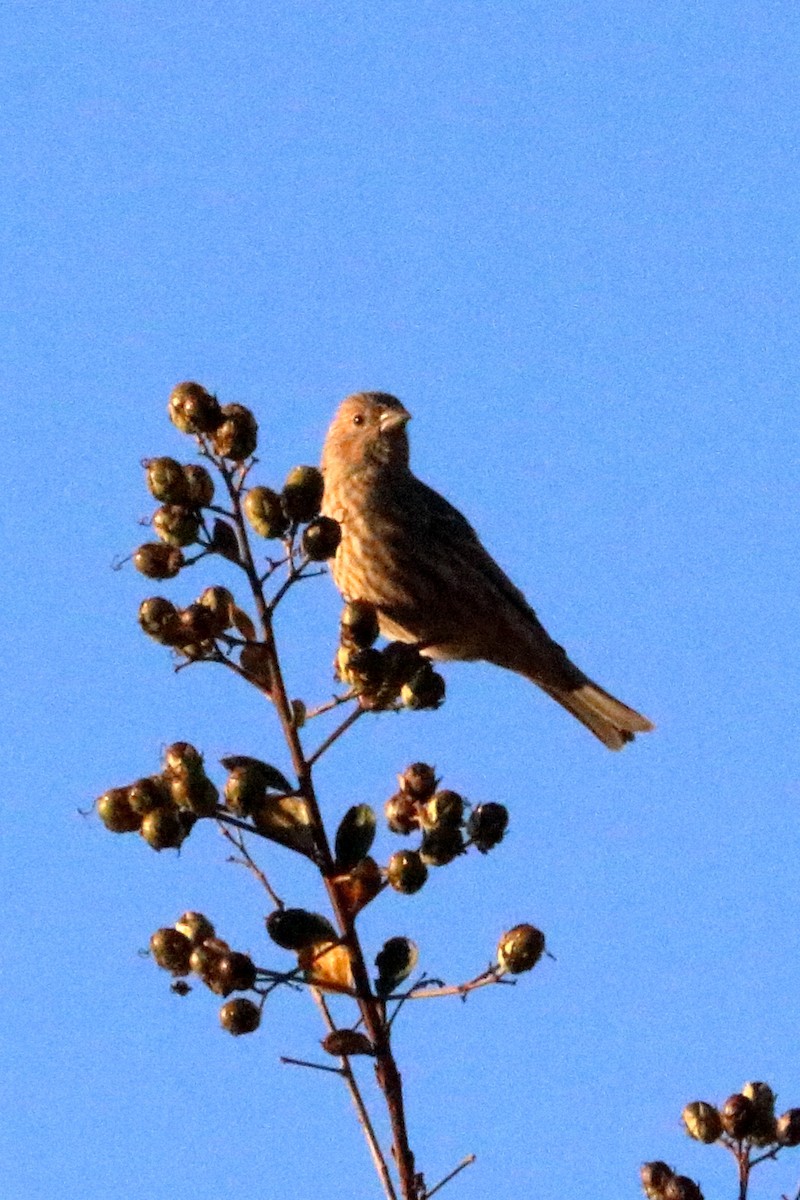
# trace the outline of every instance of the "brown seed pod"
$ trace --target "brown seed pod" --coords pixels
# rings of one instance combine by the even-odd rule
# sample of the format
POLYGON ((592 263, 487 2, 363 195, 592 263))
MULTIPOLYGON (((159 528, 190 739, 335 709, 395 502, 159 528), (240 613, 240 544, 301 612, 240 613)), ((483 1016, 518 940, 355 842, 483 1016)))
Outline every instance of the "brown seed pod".
POLYGON ((662 1194, 663 1200, 704 1200, 702 1192, 696 1182, 690 1178, 682 1175, 674 1175, 665 1183, 662 1194))
POLYGON ((663 1200, 665 1186, 674 1176, 674 1170, 661 1160, 644 1163, 639 1171, 643 1190, 648 1200, 663 1200))
POLYGON ((258 535, 266 539, 281 538, 287 531, 290 523, 283 506, 280 495, 268 487, 257 486, 248 490, 244 498, 243 509, 248 522, 258 535))
POLYGON ((132 809, 129 798, 129 788, 111 788, 98 798, 95 805, 97 813, 106 828, 110 831, 115 833, 138 832, 141 824, 141 815, 132 809))
POLYGON ((168 401, 168 411, 171 421, 181 432, 189 434, 201 434, 214 432, 221 419, 220 407, 216 398, 198 383, 186 380, 173 388, 168 401))
POLYGON ((222 1028, 235 1036, 252 1033, 259 1027, 261 1019, 261 1009, 249 999, 240 997, 226 1002, 220 1009, 219 1018, 222 1028))
POLYGON ((491 802, 475 806, 470 814, 467 824, 467 835, 479 851, 485 854, 502 840, 507 829, 509 817, 508 809, 503 805, 491 802))
POLYGON ((140 833, 144 840, 154 849, 158 851, 166 849, 180 847, 186 836, 186 827, 181 821, 177 811, 171 807, 153 809, 143 817, 140 829, 140 833))
POLYGON ((215 930, 213 925, 204 914, 194 911, 186 911, 175 924, 175 928, 189 938, 193 946, 201 945, 205 941, 215 937, 215 930))
POLYGON ((398 777, 398 781, 400 792, 418 801, 424 802, 431 798, 436 790, 439 781, 435 774, 435 768, 425 763, 417 762, 409 765, 398 777))
POLYGON ((540 959, 545 951, 545 938, 543 933, 533 925, 523 923, 514 927, 503 934, 498 945, 497 953, 498 963, 503 971, 514 974, 522 973, 532 969, 540 959))
POLYGON ((266 693, 270 693, 272 684, 272 673, 270 663, 270 654, 266 645, 258 642, 250 642, 242 648, 240 658, 240 667, 256 685, 266 693))
POLYGON ((308 946, 326 942, 337 943, 338 937, 330 922, 324 916, 303 909, 286 908, 273 911, 266 919, 267 931, 271 939, 284 949, 298 951, 308 946))
POLYGON ((440 707, 444 700, 446 691, 444 678, 434 670, 430 665, 426 664, 414 676, 409 682, 403 685, 400 694, 401 701, 405 707, 414 710, 434 710, 440 707))
POLYGON ((303 531, 301 541, 303 552, 313 561, 322 561, 332 558, 335 554, 341 539, 341 528, 338 522, 332 518, 324 516, 318 516, 303 531))
POLYGON ((464 812, 464 800, 459 794, 451 790, 445 789, 438 792, 420 808, 420 818, 423 829, 430 830, 444 828, 458 828, 462 824, 464 812))
POLYGON ((800 1108, 791 1108, 779 1117, 776 1123, 776 1140, 781 1146, 794 1147, 800 1144, 800 1108))
POLYGON ((141 816, 143 816, 153 810, 170 806, 171 802, 170 790, 163 776, 158 775, 138 779, 128 790, 128 800, 132 809, 141 816))
POLYGON ((176 976, 184 976, 190 973, 189 961, 192 951, 192 944, 187 936, 173 927, 165 927, 156 931, 150 938, 150 950, 158 966, 169 971, 176 976))
POLYGON ((387 867, 387 880, 391 887, 398 892, 405 894, 413 894, 419 891, 424 885, 428 876, 428 869, 419 853, 412 850, 402 850, 395 853, 390 857, 387 867))
POLYGON ((311 521, 319 514, 324 488, 324 480, 320 470, 312 466, 298 466, 291 470, 285 481, 282 494, 283 507, 290 521, 296 524, 303 524, 311 521))
POLYGON ((182 465, 171 457, 164 456, 144 461, 147 487, 153 497, 162 504, 180 505, 189 503, 189 492, 188 483, 182 465))
POLYGON ((407 835, 419 826, 419 815, 417 801, 407 794, 400 792, 389 798, 384 807, 384 813, 387 824, 391 832, 402 835, 407 835))
POLYGON ((705 1144, 712 1144, 722 1135, 722 1124, 720 1114, 716 1107, 704 1101, 696 1101, 689 1104, 683 1109, 682 1118, 686 1130, 690 1137, 705 1144))
POLYGON ((208 470, 200 464, 188 464, 182 467, 187 486, 187 504, 194 508, 209 507, 213 500, 215 488, 213 478, 208 470))
POLYGON ((157 579, 165 579, 174 578, 179 573, 185 562, 184 556, 180 547, 169 545, 163 542, 143 543, 133 554, 132 559, 135 569, 148 578, 157 579))
POLYGON ((154 514, 152 520, 153 529, 160 540, 169 545, 179 547, 184 547, 196 542, 201 522, 196 510, 184 506, 171 504, 161 506, 154 514))
POLYGON ((212 437, 213 448, 216 454, 232 461, 241 462, 253 455, 257 447, 258 425, 252 412, 244 406, 237 404, 228 404, 221 408, 222 421, 213 432, 212 437))
POLYGON ((329 1033, 321 1042, 322 1047, 328 1054, 338 1057, 346 1057, 358 1055, 375 1055, 374 1045, 367 1036, 359 1031, 350 1029, 337 1029, 329 1033))
POLYGON ((356 649, 366 649, 372 646, 379 636, 379 629, 377 611, 374 605, 366 601, 357 600, 348 603, 344 606, 340 619, 340 639, 343 645, 356 649))
POLYGON ((736 1093, 728 1097, 720 1112, 723 1129, 730 1137, 736 1140, 742 1140, 750 1135, 756 1118, 755 1107, 752 1100, 740 1093, 736 1093))
POLYGON ((205 589, 201 594, 197 602, 200 606, 210 611, 213 615, 213 621, 210 626, 210 632, 208 636, 217 637, 231 627, 233 617, 233 613, 236 607, 234 598, 229 589, 219 586, 212 586, 205 589))
POLYGON ((460 827, 446 824, 427 830, 424 834, 419 851, 422 861, 428 865, 439 867, 447 865, 464 852, 464 839, 460 827))

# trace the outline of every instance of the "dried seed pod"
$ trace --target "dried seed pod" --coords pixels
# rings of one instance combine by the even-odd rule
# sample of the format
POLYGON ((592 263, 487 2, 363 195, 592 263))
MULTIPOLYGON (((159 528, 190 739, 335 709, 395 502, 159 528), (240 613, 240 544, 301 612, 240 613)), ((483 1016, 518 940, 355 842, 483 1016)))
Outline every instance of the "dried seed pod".
POLYGON ((410 795, 400 792, 389 798, 384 807, 384 813, 387 824, 391 832, 402 835, 407 835, 419 826, 419 819, 418 804, 410 795))
POLYGON ((272 673, 270 663, 270 652, 265 644, 257 642, 250 642, 242 648, 240 656, 240 665, 242 669, 255 684, 263 690, 270 693, 272 684, 272 673))
POLYGON ((132 559, 135 569, 148 578, 157 579, 165 579, 174 578, 179 573, 185 562, 184 556, 180 547, 169 545, 163 542, 141 544, 134 553, 132 559))
POLYGON ((458 826, 444 825, 425 831, 419 851, 422 861, 428 865, 439 867, 447 865, 464 852, 464 838, 461 830, 458 826))
POLYGON ((322 561, 332 558, 335 554, 341 539, 341 526, 332 518, 324 516, 318 516, 303 531, 301 542, 303 551, 312 561, 322 561))
POLYGON ((254 986, 256 979, 256 969, 252 959, 247 955, 237 951, 222 952, 211 964, 209 974, 209 986, 217 995, 226 996, 232 992, 248 990, 254 986))
POLYGON ((304 524, 313 520, 319 514, 324 488, 324 480, 320 470, 312 466, 298 466, 291 470, 284 484, 282 498, 285 511, 291 522, 298 524, 304 524))
POLYGON ((541 958, 545 950, 545 938, 543 933, 532 925, 523 923, 514 927, 503 934, 498 945, 497 956, 499 965, 504 972, 518 974, 531 970, 541 958))
POLYGON ((781 1146, 794 1147, 800 1144, 800 1108, 791 1108, 779 1117, 776 1123, 776 1140, 781 1146))
POLYGON ((417 762, 409 765, 398 777, 399 788, 401 793, 421 802, 425 802, 433 796, 439 781, 435 774, 435 768, 425 763, 417 762))
POLYGON ((179 612, 178 622, 179 632, 179 639, 178 644, 183 647, 193 644, 199 645, 205 642, 213 642, 218 624, 218 617, 208 606, 195 602, 179 612))
POLYGON ((705 1144, 710 1144, 716 1141, 722 1134, 722 1124, 720 1114, 716 1107, 704 1101, 697 1101, 689 1104, 683 1109, 682 1118, 686 1130, 690 1137, 705 1144))
POLYGON ((190 774, 185 776, 173 776, 169 778, 169 787, 173 803, 179 808, 190 812, 198 818, 207 818, 216 815, 219 801, 219 794, 217 788, 207 776, 190 774))
POLYGON ((673 1175, 665 1184, 662 1194, 663 1200, 704 1200, 703 1195, 697 1183, 690 1178, 682 1175, 673 1175))
POLYGON ((754 1121, 748 1139, 755 1145, 761 1147, 772 1144, 776 1141, 775 1094, 772 1089, 767 1083, 760 1081, 749 1081, 742 1088, 740 1092, 754 1103, 754 1121))
POLYGON ((174 925, 177 930, 187 936, 194 947, 199 946, 204 942, 215 937, 215 930, 213 925, 204 914, 194 911, 186 911, 174 925))
POLYGON ((267 932, 271 939, 284 949, 298 951, 308 946, 326 942, 338 943, 338 937, 331 923, 322 915, 302 909, 292 908, 274 910, 266 919, 267 932))
POLYGON ((343 645, 356 649, 365 649, 370 648, 379 636, 379 629, 377 611, 374 605, 367 601, 357 600, 348 603, 344 606, 340 619, 340 638, 343 645))
POLYGON ((252 412, 244 406, 237 404, 228 404, 221 408, 222 422, 213 430, 212 443, 215 454, 233 461, 241 462, 253 455, 257 447, 258 425, 252 412))
POLYGON ((383 660, 383 668, 387 686, 399 693, 403 685, 409 683, 417 674, 421 670, 429 666, 428 661, 423 657, 415 646, 401 642, 395 641, 389 643, 381 652, 383 660))
POLYGON ((189 961, 192 951, 192 944, 187 936, 173 927, 165 927, 156 931, 150 938, 150 950, 158 966, 169 971, 176 976, 184 976, 190 973, 189 961))
POLYGON ((434 710, 441 706, 445 698, 446 689, 444 678, 434 670, 429 664, 419 670, 410 681, 401 688, 400 697, 404 706, 413 710, 434 710))
POLYGON ((138 832, 141 824, 141 815, 133 810, 129 798, 129 788, 111 788, 98 798, 95 805, 97 813, 106 828, 110 831, 115 833, 138 832))
POLYGON ((226 807, 235 815, 247 817, 252 815, 260 806, 267 794, 262 774, 257 766, 243 765, 233 769, 229 774, 224 787, 224 798, 226 807))
POLYGON ((197 537, 200 529, 200 518, 194 509, 180 505, 169 504, 161 506, 154 514, 152 520, 153 529, 160 540, 169 545, 179 547, 184 547, 197 541, 197 537))
POLYGON ((233 618, 233 612, 236 607, 234 598, 229 589, 219 586, 212 586, 205 589, 198 599, 198 604, 212 613, 214 618, 210 627, 211 631, 208 636, 217 637, 231 626, 233 618))
POLYGON ((261 1008, 249 999, 240 997, 226 1002, 220 1009, 219 1018, 221 1027, 236 1037, 254 1032, 259 1026, 261 1019, 261 1008))
POLYGON ((213 479, 209 471, 200 464, 188 464, 183 467, 183 471, 187 487, 187 504, 194 508, 209 507, 213 500, 215 488, 213 479))
POLYGON ((189 434, 201 434, 214 432, 221 419, 220 407, 216 398, 198 383, 189 380, 176 385, 169 396, 168 409, 169 417, 173 423, 181 432, 189 434))
POLYGON ((171 797, 169 788, 163 776, 159 775, 141 778, 128 788, 128 800, 132 809, 141 816, 157 809, 171 806, 171 797))
POLYGON ((503 805, 492 802, 488 802, 475 807, 470 814, 467 824, 467 835, 479 851, 485 854, 502 840, 507 829, 509 817, 508 809, 503 805))
POLYGON ((358 1055, 375 1055, 374 1045, 367 1036, 359 1031, 350 1029, 338 1029, 330 1032, 321 1042, 322 1047, 328 1054, 338 1057, 348 1057, 358 1055))
POLYGON ((424 885, 428 876, 428 869, 419 853, 411 850, 402 850, 395 853, 390 857, 387 867, 387 878, 390 885, 394 890, 404 894, 413 894, 419 891, 424 885))
POLYGON ((462 824, 464 812, 464 800, 459 794, 451 790, 445 789, 438 792, 420 808, 420 818, 423 829, 430 830, 444 828, 458 828, 462 824))
POLYGON ((140 833, 144 840, 154 849, 158 851, 166 849, 180 847, 186 836, 186 829, 175 809, 171 807, 153 809, 143 817, 140 829, 140 833))
POLYGON ((179 778, 200 777, 204 776, 204 762, 202 754, 192 744, 183 741, 170 744, 164 752, 162 758, 165 775, 179 778))
POLYGON ((755 1107, 752 1100, 740 1093, 736 1093, 728 1097, 720 1112, 723 1129, 729 1136, 736 1140, 741 1140, 749 1136, 756 1120, 755 1107))
POLYGON ((375 981, 377 994, 382 997, 390 995, 410 974, 416 965, 419 955, 418 949, 414 942, 405 937, 392 937, 385 942, 375 959, 375 964, 378 969, 378 974, 375 981))
POLYGON ((643 1190, 648 1200, 663 1200, 665 1186, 674 1176, 674 1171, 664 1162, 660 1160, 644 1163, 639 1171, 643 1190))
POLYGON ((175 605, 170 601, 162 597, 151 597, 144 600, 139 607, 138 620, 141 628, 146 634, 162 644, 175 645, 177 639, 180 635, 180 624, 179 613, 175 605))
POLYGON ((262 486, 257 486, 248 490, 243 500, 243 508, 246 518, 253 529, 259 536, 268 539, 280 538, 288 531, 289 520, 284 510, 280 495, 270 488, 262 486))
POLYGON ((332 879, 337 891, 341 905, 350 918, 354 917, 379 894, 383 885, 381 872, 375 860, 369 856, 363 858, 346 873, 335 875, 332 879))
POLYGON ((162 504, 181 505, 189 503, 189 492, 188 483, 182 465, 176 460, 167 456, 145 460, 146 482, 148 489, 153 497, 162 504))

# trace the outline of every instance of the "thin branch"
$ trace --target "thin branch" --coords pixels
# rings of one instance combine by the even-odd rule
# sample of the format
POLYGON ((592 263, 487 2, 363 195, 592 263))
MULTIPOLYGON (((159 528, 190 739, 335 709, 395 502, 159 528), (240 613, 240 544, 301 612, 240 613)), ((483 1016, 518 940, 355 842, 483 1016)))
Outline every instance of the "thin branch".
POLYGON ((457 996, 464 998, 471 992, 480 988, 497 984, 503 984, 507 986, 515 986, 515 981, 506 978, 500 974, 498 968, 490 968, 472 980, 462 984, 431 988, 424 987, 420 985, 408 992, 388 998, 404 1001, 457 996))
POLYGON ((218 827, 223 836, 234 845, 242 857, 232 856, 229 861, 241 865, 252 872, 262 885, 277 908, 284 908, 284 903, 271 886, 264 872, 257 864, 249 853, 241 833, 235 835, 220 822, 218 822, 218 827))
POLYGON ((356 693, 352 690, 344 694, 332 697, 331 700, 306 713, 306 721, 321 715, 327 712, 331 711, 339 706, 356 698, 356 693))
POLYGON ((308 767, 313 766, 318 760, 355 722, 366 710, 360 707, 358 707, 334 730, 308 759, 307 762, 308 767))
MULTIPOLYGON (((341 1057, 341 1072, 346 1082, 377 1173, 381 1181, 387 1200, 397 1200, 396 1194, 387 1163, 383 1153, 348 1058, 341 1057)), ((312 993, 320 1008, 329 1031, 333 1032, 337 1029, 324 997, 317 988, 313 988, 312 993)))
POLYGON ((464 1169, 476 1161, 476 1157, 473 1153, 464 1158, 460 1164, 429 1191, 426 1192, 422 1200, 428 1200, 464 1169))
POLYGON ((341 1076, 345 1075, 342 1067, 336 1067, 326 1064, 322 1064, 286 1056, 280 1056, 280 1062, 284 1064, 300 1066, 311 1069, 335 1074, 341 1076))

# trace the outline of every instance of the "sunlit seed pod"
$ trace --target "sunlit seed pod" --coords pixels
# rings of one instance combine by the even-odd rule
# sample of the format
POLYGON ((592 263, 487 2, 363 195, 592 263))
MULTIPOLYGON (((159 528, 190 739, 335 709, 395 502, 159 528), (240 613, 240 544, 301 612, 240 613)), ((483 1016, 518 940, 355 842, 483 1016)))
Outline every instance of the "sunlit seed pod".
POLYGON ((266 539, 280 538, 287 532, 290 523, 283 507, 280 495, 268 487, 257 486, 248 490, 244 497, 243 508, 246 519, 256 533, 266 539))
POLYGON ((226 953, 226 949, 218 948, 217 939, 211 938, 193 947, 190 959, 190 970, 195 973, 208 987, 219 959, 226 953))
POLYGON ((720 1112, 723 1129, 732 1139, 739 1140, 749 1137, 754 1125, 756 1117, 755 1107, 752 1100, 740 1093, 736 1093, 728 1097, 720 1112))
POLYGON ((189 503, 189 489, 182 465, 171 457, 164 456, 144 461, 146 472, 146 484, 151 495, 162 504, 181 505, 189 503))
POLYGON ((157 579, 168 579, 177 576, 184 564, 185 560, 181 548, 161 542, 143 543, 133 554, 132 559, 135 569, 148 578, 157 579))
POLYGON ((444 825, 425 831, 419 850, 422 861, 429 866, 443 867, 447 865, 464 852, 464 840, 462 832, 458 826, 444 825))
POLYGON ((271 939, 284 949, 298 951, 308 946, 327 941, 338 942, 337 935, 330 922, 322 915, 302 909, 287 908, 274 910, 266 919, 267 932, 271 939))
POLYGON ((208 470, 202 464, 188 464, 182 467, 187 486, 187 504, 194 508, 208 507, 212 503, 215 489, 213 478, 208 470))
POLYGON ((204 775, 169 776, 169 785, 173 803, 181 809, 189 811, 198 818, 206 818, 216 815, 219 801, 219 793, 212 781, 204 775))
POLYGON ((200 519, 195 510, 181 505, 164 505, 153 514, 152 525, 156 534, 161 541, 171 546, 184 547, 196 542, 200 527, 200 519))
POLYGON ((175 928, 189 938, 194 947, 215 936, 215 930, 213 925, 205 915, 199 912, 190 910, 184 913, 175 924, 175 928))
POLYGON ((160 775, 155 775, 137 780, 128 790, 128 798, 131 808, 141 816, 160 808, 169 807, 171 803, 170 791, 166 780, 160 775))
POLYGON ((220 407, 216 398, 198 383, 191 381, 184 381, 173 388, 168 401, 168 411, 171 421, 181 432, 189 434, 211 433, 217 426, 221 419, 220 407))
POLYGON ((321 1042, 323 1049, 329 1054, 336 1057, 349 1057, 357 1055, 375 1055, 375 1046, 367 1036, 359 1031, 351 1029, 337 1029, 330 1032, 321 1042))
POLYGON ((240 1036, 254 1032, 258 1029, 261 1019, 261 1012, 260 1007, 248 999, 240 997, 226 1002, 220 1009, 219 1018, 222 1028, 234 1036, 240 1036))
POLYGON ((291 522, 298 524, 305 524, 317 516, 320 510, 324 487, 324 480, 320 470, 312 466, 297 466, 290 471, 284 484, 282 495, 284 509, 291 522))
POLYGON ((220 456, 233 461, 241 462, 253 455, 257 447, 258 425, 252 412, 244 406, 235 403, 223 406, 221 410, 222 421, 212 433, 212 443, 214 451, 220 456))
POLYGON ((480 852, 486 853, 502 840, 507 830, 509 818, 508 809, 503 805, 492 802, 487 802, 473 808, 467 822, 467 834, 472 842, 480 852))
POLYGON ((776 1140, 781 1146, 794 1147, 800 1144, 800 1108, 790 1108, 776 1120, 776 1140))
POLYGON ((541 958, 545 950, 545 938, 543 933, 532 925, 524 923, 514 927, 503 934, 497 947, 497 959, 502 970, 514 974, 518 974, 531 970, 541 958))
POLYGON ((213 640, 207 639, 201 642, 197 641, 185 641, 181 638, 176 644, 176 648, 183 656, 192 661, 201 661, 213 657, 215 650, 215 644, 213 640))
POLYGON ((298 730, 303 728, 306 722, 307 716, 307 706, 301 699, 295 698, 290 701, 292 720, 293 727, 298 730))
POLYGON ((219 586, 212 586, 205 589, 198 599, 197 603, 212 613, 214 617, 212 631, 209 636, 219 636, 232 625, 232 615, 235 608, 235 600, 229 589, 219 586))
POLYGON ((679 1175, 673 1175, 665 1184, 661 1194, 662 1200, 704 1200, 702 1192, 696 1182, 687 1176, 679 1175))
POLYGON ((394 853, 390 858, 387 867, 387 878, 390 885, 394 890, 404 894, 413 894, 419 891, 424 885, 428 876, 428 869, 418 852, 411 850, 402 850, 394 853))
POLYGON ((166 849, 180 847, 186 836, 186 830, 179 817, 177 810, 171 807, 153 809, 143 817, 140 829, 140 833, 144 840, 154 849, 158 851, 166 849))
POLYGON ((407 835, 419 826, 419 815, 417 802, 409 795, 399 792, 388 799, 384 808, 384 814, 389 830, 394 833, 401 835, 407 835))
POLYGON ((749 1081, 741 1088, 741 1094, 753 1101, 754 1109, 754 1123, 749 1135, 750 1142, 759 1147, 774 1143, 776 1139, 775 1100, 775 1093, 769 1085, 762 1081, 749 1081))
POLYGON ((169 971, 176 976, 184 976, 190 973, 189 962, 192 950, 192 944, 186 936, 173 927, 165 927, 156 931, 150 938, 150 950, 158 966, 169 971))
POLYGON ((380 686, 383 680, 383 664, 380 652, 371 648, 347 651, 347 672, 349 680, 356 686, 364 688, 376 688, 380 686))
POLYGON ((212 609, 196 601, 179 612, 179 626, 181 633, 179 644, 185 645, 210 641, 217 635, 219 623, 219 617, 212 609))
POLYGON ((663 1200, 665 1186, 674 1176, 674 1170, 661 1160, 644 1163, 639 1171, 643 1190, 648 1200, 663 1200))
POLYGON ((705 1144, 710 1144, 716 1141, 722 1134, 722 1124, 720 1114, 716 1107, 704 1101, 697 1101, 689 1104, 683 1109, 682 1118, 686 1130, 690 1137, 705 1144))
POLYGON ((303 552, 313 561, 324 561, 334 556, 341 540, 341 525, 331 517, 320 516, 315 518, 303 531, 301 542, 303 552))
POLYGON ((420 802, 424 802, 431 798, 436 790, 439 781, 436 776, 434 767, 421 761, 410 764, 397 778, 400 792, 420 802))
POLYGON ((366 601, 357 600, 348 603, 344 606, 340 619, 340 636, 343 645, 357 649, 365 649, 371 647, 379 635, 379 629, 377 611, 374 605, 366 601))
POLYGON ((408 684, 422 669, 430 669, 428 662, 419 652, 415 646, 402 642, 394 641, 385 646, 381 652, 383 660, 384 675, 388 685, 399 691, 404 684, 408 684))
POLYGON ((202 755, 193 744, 183 741, 170 744, 165 750, 162 757, 164 771, 166 775, 182 778, 193 777, 202 777, 204 773, 204 760, 202 755))
POLYGON ((235 767, 229 774, 224 787, 224 802, 229 811, 238 816, 251 816, 264 800, 266 793, 263 779, 257 768, 249 766, 235 767))
POLYGON ((213 978, 216 985, 212 990, 218 990, 218 994, 226 996, 235 991, 242 991, 251 989, 254 985, 256 980, 256 969, 252 959, 246 954, 237 951, 221 954, 213 969, 213 978))
POLYGON ((162 597, 151 597, 144 600, 139 607, 138 620, 141 628, 146 634, 162 644, 175 645, 176 639, 180 637, 180 623, 178 610, 172 602, 162 597))
POLYGON ((256 685, 266 692, 270 692, 272 685, 271 655, 266 645, 256 642, 250 642, 241 649, 240 662, 241 668, 256 685))
POLYGON ((99 797, 95 805, 97 813, 106 828, 111 832, 118 833, 135 832, 139 830, 141 823, 141 816, 131 808, 129 798, 129 788, 112 788, 99 797))
POLYGON ((445 789, 435 793, 433 797, 420 807, 420 819, 423 829, 430 830, 445 827, 453 827, 458 828, 462 824, 464 813, 464 800, 459 794, 451 790, 445 789))
POLYGON ((400 695, 401 701, 405 707, 414 710, 434 710, 441 706, 445 697, 445 682, 443 677, 428 666, 423 668, 407 683, 403 685, 400 695))

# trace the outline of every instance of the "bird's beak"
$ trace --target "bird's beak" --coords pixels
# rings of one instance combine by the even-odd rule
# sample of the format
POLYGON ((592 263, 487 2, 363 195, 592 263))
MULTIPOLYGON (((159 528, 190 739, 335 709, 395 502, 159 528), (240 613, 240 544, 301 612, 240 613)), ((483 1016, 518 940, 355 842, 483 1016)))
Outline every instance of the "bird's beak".
POLYGON ((411 414, 406 410, 402 408, 400 409, 387 409, 382 412, 379 419, 379 425, 381 433, 390 433, 405 426, 405 425, 411 418, 411 414))

